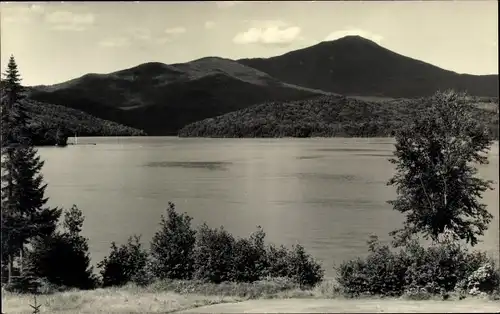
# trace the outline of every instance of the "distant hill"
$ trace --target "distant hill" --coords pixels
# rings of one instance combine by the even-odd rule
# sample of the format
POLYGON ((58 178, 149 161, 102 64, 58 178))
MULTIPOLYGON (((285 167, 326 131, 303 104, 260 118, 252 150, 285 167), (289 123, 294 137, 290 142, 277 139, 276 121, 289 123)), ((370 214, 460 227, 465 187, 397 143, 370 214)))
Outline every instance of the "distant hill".
POLYGON ((35 100, 61 105, 84 111, 98 117, 118 122, 141 129, 152 135, 163 135, 176 134, 179 129, 188 123, 234 111, 269 100, 287 100, 304 99, 328 93, 282 82, 262 72, 228 59, 209 57, 186 63, 168 65, 160 63, 147 63, 128 69, 106 74, 88 74, 76 79, 56 85, 30 87, 29 97, 35 100))
POLYGON ((130 136, 145 135, 144 131, 125 126, 118 123, 97 118, 81 111, 62 106, 39 102, 27 99, 23 101, 30 117, 29 126, 32 134, 36 134, 41 138, 53 138, 58 130, 68 136, 72 136, 76 133, 80 136, 130 136))
POLYGON ((409 98, 430 96, 438 90, 454 89, 461 91, 467 91, 469 95, 498 97, 499 89, 498 75, 480 75, 458 74, 454 72, 442 69, 433 65, 395 53, 367 39, 357 36, 348 36, 337 40, 320 43, 316 45, 274 57, 236 60, 240 63, 266 73, 284 82, 346 95, 409 98))
MULTIPOLYGON (((404 99, 374 102, 341 96, 323 96, 318 98, 288 102, 272 102, 263 104, 190 124, 180 130, 179 136, 186 137, 332 137, 336 136, 345 137, 379 137, 392 136, 397 129, 401 127, 409 117, 418 114, 423 102, 418 99, 412 100, 404 99)), ((486 110, 478 108, 478 119, 486 122, 492 135, 498 139, 498 102, 489 106, 496 106, 496 110, 486 110)))

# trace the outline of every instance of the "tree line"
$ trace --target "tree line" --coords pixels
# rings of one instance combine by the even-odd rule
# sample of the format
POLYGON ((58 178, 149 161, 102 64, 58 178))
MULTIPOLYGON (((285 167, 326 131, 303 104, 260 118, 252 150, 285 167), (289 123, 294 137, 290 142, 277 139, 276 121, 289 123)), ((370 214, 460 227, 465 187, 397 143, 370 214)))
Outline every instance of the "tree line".
MULTIPOLYGON (((427 110, 430 98, 423 98, 410 100, 402 99, 379 102, 372 102, 344 96, 322 96, 316 98, 287 102, 270 102, 200 121, 187 125, 179 131, 179 136, 186 137, 227 137, 231 138, 250 137, 263 137, 267 138, 284 137, 392 137, 412 119, 422 111, 427 110)), ((493 138, 498 139, 498 114, 491 110, 485 110, 481 108, 475 108, 471 111, 476 119, 487 125, 490 134, 493 138)), ((475 103, 473 99, 467 98, 471 103, 475 103)), ((495 105, 498 109, 498 99, 495 105)))
MULTIPOLYGON (((176 211, 174 204, 170 203, 148 250, 142 247, 140 236, 132 236, 126 244, 111 243, 110 254, 97 265, 101 276, 95 275, 91 266, 87 239, 81 235, 84 219, 82 211, 75 206, 68 210, 48 207, 41 171, 43 164, 27 134, 27 114, 21 98, 20 77, 15 61, 11 56, 4 79, 5 94, 1 103, 2 202, 1 241, 2 282, 6 281, 6 290, 25 292, 40 292, 41 280, 57 287, 74 287, 82 289, 123 285, 130 282, 145 285, 160 280, 195 280, 214 283, 231 282, 254 282, 272 278, 283 278, 302 288, 314 286, 323 279, 324 268, 300 245, 289 248, 265 243, 265 233, 260 227, 247 238, 236 238, 223 228, 211 228, 205 224, 196 229, 191 226, 192 217, 176 211)), ((395 133, 396 141, 393 162, 397 171, 387 184, 396 188, 397 198, 389 202, 394 209, 406 216, 402 228, 392 231, 393 241, 390 246, 379 243, 375 235, 368 242, 369 253, 367 257, 346 261, 337 267, 337 280, 346 295, 446 295, 457 289, 467 294, 473 294, 500 291, 500 273, 493 260, 483 252, 470 252, 460 241, 475 246, 493 218, 479 198, 485 191, 492 188, 492 182, 478 177, 476 165, 487 163, 487 152, 492 143, 491 135, 485 126, 474 119, 475 108, 462 93, 440 92, 428 99, 427 107, 395 133), (424 247, 418 242, 421 238, 433 240, 432 246, 424 247)))

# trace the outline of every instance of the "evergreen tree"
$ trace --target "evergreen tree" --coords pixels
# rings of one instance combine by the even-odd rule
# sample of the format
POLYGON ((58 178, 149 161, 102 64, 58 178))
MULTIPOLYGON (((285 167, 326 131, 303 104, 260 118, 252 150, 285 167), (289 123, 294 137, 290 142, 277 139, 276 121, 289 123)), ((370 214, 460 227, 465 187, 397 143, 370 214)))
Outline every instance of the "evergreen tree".
POLYGON ((2 81, 1 113, 2 129, 1 150, 2 158, 1 173, 2 189, 1 194, 2 220, 1 225, 2 265, 8 264, 8 280, 11 282, 14 260, 23 253, 25 244, 35 237, 51 234, 55 230, 58 219, 61 213, 57 208, 50 208, 46 206, 47 200, 44 196, 46 186, 43 182, 43 177, 40 173, 43 164, 27 136, 27 116, 22 101, 23 96, 20 75, 13 56, 11 57, 2 81))
POLYGON ((411 123, 403 127, 396 136, 395 158, 390 161, 396 165, 396 174, 387 184, 396 186, 398 195, 397 199, 389 202, 398 211, 407 215, 403 228, 392 232, 396 245, 401 245, 418 233, 437 242, 439 235, 449 231, 455 239, 461 239, 473 245, 478 244, 478 236, 483 235, 493 217, 487 210, 486 206, 479 201, 483 192, 491 188, 491 182, 477 177, 476 165, 488 163, 486 154, 493 142, 481 121, 474 117, 474 104, 463 94, 450 91, 437 93, 426 101, 427 109, 420 112, 411 123))
POLYGON ((44 278, 53 284, 61 286, 72 287, 83 289, 91 289, 95 287, 96 281, 91 265, 91 260, 88 251, 88 240, 80 234, 83 226, 84 216, 77 206, 74 205, 69 211, 65 212, 63 224, 63 232, 56 232, 44 237, 39 237, 32 242, 33 247, 29 252, 26 259, 28 268, 33 275, 40 278, 44 278))

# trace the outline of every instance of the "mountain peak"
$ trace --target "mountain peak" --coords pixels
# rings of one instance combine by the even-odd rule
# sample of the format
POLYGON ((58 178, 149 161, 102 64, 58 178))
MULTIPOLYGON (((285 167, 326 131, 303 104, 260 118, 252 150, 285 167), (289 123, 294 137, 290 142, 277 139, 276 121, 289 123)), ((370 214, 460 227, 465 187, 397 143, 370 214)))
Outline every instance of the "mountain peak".
POLYGON ((379 46, 376 42, 373 41, 364 37, 357 35, 349 35, 330 41, 325 41, 324 43, 345 44, 368 44, 372 45, 379 46))

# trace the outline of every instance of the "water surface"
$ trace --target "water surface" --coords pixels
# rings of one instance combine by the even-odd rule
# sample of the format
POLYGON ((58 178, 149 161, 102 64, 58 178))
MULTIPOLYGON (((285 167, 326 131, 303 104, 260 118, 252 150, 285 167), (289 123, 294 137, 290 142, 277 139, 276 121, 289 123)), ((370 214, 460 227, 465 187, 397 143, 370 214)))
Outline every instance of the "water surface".
MULTIPOLYGON (((184 139, 169 137, 144 137, 140 138, 80 138, 79 143, 94 143, 98 145, 81 145, 62 148, 43 147, 38 150, 46 162, 43 170, 51 205, 69 208, 76 203, 85 215, 84 235, 89 238, 91 254, 95 264, 108 254, 111 241, 122 243, 132 234, 142 234, 144 242, 151 240, 169 200, 174 202, 179 211, 185 211, 194 218, 193 223, 197 225, 204 221, 214 227, 222 225, 235 235, 246 236, 260 224, 267 234, 268 240, 280 244, 291 245, 299 242, 324 264, 328 277, 333 275, 333 264, 367 253, 366 240, 372 232, 388 240, 387 232, 401 226, 402 215, 392 210, 386 201, 395 198, 395 190, 385 184, 393 173, 393 166, 387 161, 393 149, 393 139, 381 139, 184 139)), ((498 256, 499 227, 498 212, 498 143, 494 144, 490 156, 490 164, 480 168, 480 175, 496 181, 495 190, 487 193, 484 198, 495 218, 479 247, 498 256)))

